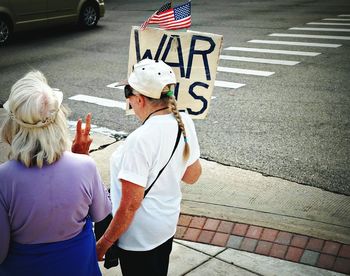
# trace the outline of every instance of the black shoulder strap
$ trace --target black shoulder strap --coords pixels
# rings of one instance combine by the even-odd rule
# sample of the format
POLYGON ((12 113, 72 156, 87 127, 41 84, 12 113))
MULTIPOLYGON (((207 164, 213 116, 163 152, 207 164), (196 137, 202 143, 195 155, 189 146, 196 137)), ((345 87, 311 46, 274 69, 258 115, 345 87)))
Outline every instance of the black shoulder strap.
POLYGON ((179 125, 178 128, 178 132, 176 142, 173 149, 172 153, 169 159, 165 165, 159 172, 157 176, 153 182, 147 190, 145 190, 144 197, 146 197, 146 196, 151 189, 154 184, 157 180, 167 165, 170 161, 179 143, 180 138, 181 134, 181 130, 179 125))

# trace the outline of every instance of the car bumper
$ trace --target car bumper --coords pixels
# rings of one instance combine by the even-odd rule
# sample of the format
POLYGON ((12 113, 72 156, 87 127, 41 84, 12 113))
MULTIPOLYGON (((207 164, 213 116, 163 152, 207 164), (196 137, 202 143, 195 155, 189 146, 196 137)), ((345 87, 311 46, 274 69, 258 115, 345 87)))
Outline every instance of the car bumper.
POLYGON ((103 1, 98 1, 99 7, 99 15, 100 17, 104 17, 105 13, 105 6, 103 1))

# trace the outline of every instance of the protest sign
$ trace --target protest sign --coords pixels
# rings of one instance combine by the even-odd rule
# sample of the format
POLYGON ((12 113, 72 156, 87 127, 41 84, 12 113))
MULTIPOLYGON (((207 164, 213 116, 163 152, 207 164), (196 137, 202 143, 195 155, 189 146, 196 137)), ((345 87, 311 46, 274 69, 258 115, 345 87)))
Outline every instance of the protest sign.
POLYGON ((223 39, 221 35, 200 32, 188 31, 184 32, 178 31, 168 31, 160 29, 150 28, 141 31, 138 27, 132 27, 130 39, 128 76, 131 72, 132 66, 136 63, 144 58, 148 58, 158 60, 162 60, 174 69, 177 79, 174 94, 177 100, 179 110, 187 110, 188 114, 194 119, 204 119, 208 112, 217 71, 217 67, 223 39))

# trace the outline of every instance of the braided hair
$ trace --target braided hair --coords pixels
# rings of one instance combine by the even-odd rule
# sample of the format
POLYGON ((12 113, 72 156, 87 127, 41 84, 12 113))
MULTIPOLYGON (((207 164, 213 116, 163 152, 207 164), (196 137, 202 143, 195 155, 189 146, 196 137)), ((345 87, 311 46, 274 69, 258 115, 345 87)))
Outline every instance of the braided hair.
POLYGON ((183 158, 186 162, 188 160, 190 152, 190 149, 189 144, 187 138, 185 127, 177 107, 177 102, 172 92, 171 87, 170 85, 167 85, 163 90, 162 94, 160 99, 156 99, 148 98, 151 102, 159 103, 161 102, 162 104, 167 105, 170 111, 171 111, 175 118, 181 130, 182 134, 184 138, 185 145, 183 153, 183 158))
POLYGON ((190 152, 189 144, 188 144, 186 132, 185 127, 179 112, 177 108, 177 103, 175 97, 172 95, 167 97, 168 99, 168 104, 169 108, 173 114, 182 132, 184 139, 185 145, 183 154, 183 158, 184 160, 188 160, 190 152))

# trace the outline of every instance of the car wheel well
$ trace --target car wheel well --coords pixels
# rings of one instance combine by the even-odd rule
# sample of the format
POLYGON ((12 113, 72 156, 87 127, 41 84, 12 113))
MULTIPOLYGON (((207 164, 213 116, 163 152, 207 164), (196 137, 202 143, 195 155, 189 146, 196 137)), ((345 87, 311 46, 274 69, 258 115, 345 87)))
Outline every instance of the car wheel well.
POLYGON ((13 23, 10 16, 8 14, 0 12, 0 19, 2 19, 7 22, 11 31, 13 31, 13 23))

